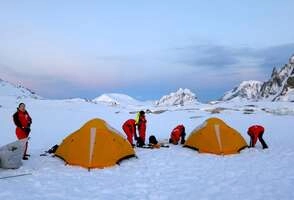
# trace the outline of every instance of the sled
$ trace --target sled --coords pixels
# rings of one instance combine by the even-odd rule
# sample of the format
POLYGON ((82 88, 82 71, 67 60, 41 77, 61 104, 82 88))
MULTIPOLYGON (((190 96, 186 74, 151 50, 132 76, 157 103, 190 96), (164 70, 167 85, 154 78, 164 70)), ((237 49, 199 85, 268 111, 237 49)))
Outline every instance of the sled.
POLYGON ((18 140, 14 142, 8 144, 1 147, 0 148, 0 168, 9 169, 15 169, 19 168, 22 164, 22 160, 25 148, 25 145, 28 139, 26 138, 27 139, 18 140))

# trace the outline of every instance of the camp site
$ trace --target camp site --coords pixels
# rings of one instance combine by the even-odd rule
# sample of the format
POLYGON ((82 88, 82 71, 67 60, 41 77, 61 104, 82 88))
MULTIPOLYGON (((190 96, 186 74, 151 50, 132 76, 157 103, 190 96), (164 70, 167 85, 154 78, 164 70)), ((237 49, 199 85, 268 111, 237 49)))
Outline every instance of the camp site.
MULTIPOLYGON (((252 194, 252 199, 259 199, 259 195, 271 199, 288 199, 293 196, 292 190, 293 176, 293 156, 294 148, 292 132, 289 128, 293 120, 293 103, 278 102, 273 105, 271 102, 255 102, 253 107, 251 102, 249 107, 247 102, 243 104, 231 102, 221 103, 216 105, 198 103, 181 106, 171 106, 133 105, 121 101, 119 105, 114 106, 104 102, 93 103, 75 99, 55 100, 25 98, 27 108, 33 118, 32 131, 30 135, 28 151, 30 155, 29 160, 21 160, 22 164, 16 169, 10 169, 0 168, 1 177, 11 177, 0 180, 1 191, 0 196, 5 199, 9 197, 15 199, 37 199, 42 196, 42 199, 79 199, 83 198, 108 199, 179 199, 184 195, 187 199, 194 199, 195 195, 201 198, 214 198, 215 194, 219 195, 220 199, 241 197, 246 199, 249 192, 256 191, 252 194), (169 144, 169 148, 149 149, 133 147, 129 144, 121 127, 123 122, 127 119, 135 117, 137 111, 150 109, 146 112, 147 124, 147 137, 154 134, 160 143, 168 143, 168 139, 173 128, 178 124, 184 124, 186 128, 186 141, 184 145, 177 145, 169 144), (247 133, 247 128, 253 124, 262 124, 265 128, 264 138, 268 145, 269 149, 263 149, 258 141, 255 148, 247 148, 250 138, 247 133), (52 154, 40 155, 56 144, 60 147, 52 154), (244 114, 244 110, 254 108, 252 114, 244 114), (218 108, 224 108, 218 113, 211 112, 218 108), (18 193, 14 192, 17 187, 18 193), (262 190, 262 194, 257 193, 262 190)), ((0 112, 2 119, 1 136, 1 147, 15 141, 15 127, 12 121, 11 115, 15 110, 15 96, 2 96, 0 112)))
POLYGON ((230 0, 215 1, 193 0, 106 0, 0 0, 0 200, 294 200, 294 95, 294 0, 248 0, 244 1, 230 0))

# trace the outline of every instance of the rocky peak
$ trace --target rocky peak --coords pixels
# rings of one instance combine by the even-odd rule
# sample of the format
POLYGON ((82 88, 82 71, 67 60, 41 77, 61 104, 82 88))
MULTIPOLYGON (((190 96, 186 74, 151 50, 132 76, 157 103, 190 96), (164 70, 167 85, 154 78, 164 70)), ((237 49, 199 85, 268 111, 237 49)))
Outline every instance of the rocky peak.
POLYGON ((235 99, 257 100, 259 97, 260 90, 263 83, 259 81, 256 81, 253 80, 249 81, 243 81, 240 85, 229 91, 221 98, 221 101, 227 101, 235 99))
POLYGON ((294 64, 294 54, 290 57, 289 62, 290 64, 294 64))
POLYGON ((260 100, 261 99, 273 101, 294 101, 294 55, 289 58, 289 63, 284 65, 282 68, 278 69, 275 67, 273 68, 271 76, 269 80, 263 83, 258 81, 259 82, 251 81, 246 81, 242 82, 239 86, 228 92, 221 98, 222 101, 226 101, 234 99, 260 100))
POLYGON ((292 77, 293 73, 294 64, 291 64, 291 60, 294 58, 292 56, 289 60, 289 64, 284 65, 279 71, 275 68, 274 68, 270 79, 262 85, 261 90, 261 97, 264 98, 274 101, 280 99, 279 96, 282 95, 286 95, 287 91, 286 93, 289 84, 287 83, 292 83, 291 78, 288 82, 288 79, 292 77))
POLYGON ((155 102, 156 105, 159 106, 174 106, 179 105, 184 106, 182 105, 192 104, 196 102, 197 102, 197 98, 195 94, 193 93, 188 89, 184 89, 180 88, 178 91, 174 92, 173 92, 168 95, 163 96, 160 100, 155 102))

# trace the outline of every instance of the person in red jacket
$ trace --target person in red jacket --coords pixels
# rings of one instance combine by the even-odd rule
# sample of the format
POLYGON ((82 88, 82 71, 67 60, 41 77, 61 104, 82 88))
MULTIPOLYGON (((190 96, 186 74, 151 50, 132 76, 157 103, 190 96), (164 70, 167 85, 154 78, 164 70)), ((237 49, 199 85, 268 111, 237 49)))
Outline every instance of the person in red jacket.
POLYGON ((132 146, 136 146, 133 143, 133 138, 134 136, 135 140, 137 140, 136 129, 136 121, 134 119, 130 119, 126 121, 125 121, 122 127, 123 130, 127 136, 127 140, 129 141, 132 146))
MULTIPOLYGON (((20 103, 17 109, 16 113, 14 113, 13 118, 13 120, 16 126, 16 135, 19 140, 21 139, 28 138, 29 134, 31 130, 30 127, 32 123, 32 120, 28 112, 26 111, 24 103, 20 103)), ((29 155, 28 153, 27 155, 28 142, 26 142, 25 151, 24 150, 23 160, 27 160, 29 155)))
POLYGON ((255 147, 255 145, 258 139, 261 143, 263 148, 264 149, 268 148, 267 144, 265 142, 262 137, 264 132, 264 127, 263 127, 259 125, 254 125, 250 127, 249 127, 247 132, 250 137, 250 146, 248 147, 255 147))
POLYGON ((139 136, 137 142, 137 146, 141 146, 145 145, 146 129, 146 125, 147 121, 145 117, 145 113, 144 111, 140 111, 138 117, 137 125, 138 127, 139 136))
POLYGON ((177 145, 181 138, 181 144, 184 144, 185 142, 185 138, 186 134, 185 131, 185 127, 183 125, 179 125, 175 127, 172 131, 170 136, 169 143, 171 143, 175 145, 177 145))

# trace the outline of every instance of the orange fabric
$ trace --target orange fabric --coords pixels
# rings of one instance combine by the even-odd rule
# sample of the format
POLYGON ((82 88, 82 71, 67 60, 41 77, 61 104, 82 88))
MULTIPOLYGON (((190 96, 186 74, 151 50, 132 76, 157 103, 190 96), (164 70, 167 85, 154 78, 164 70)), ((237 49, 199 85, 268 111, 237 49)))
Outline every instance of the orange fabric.
POLYGON ((107 124, 104 120, 98 119, 92 119, 85 124, 78 130, 66 137, 56 150, 55 155, 59 156, 69 164, 81 166, 89 169, 92 168, 102 168, 112 166, 122 159, 128 157, 134 156, 135 154, 134 150, 127 140, 123 138, 121 134, 116 130, 107 124))
POLYGON ((225 122, 220 119, 216 118, 208 118, 204 123, 199 126, 194 130, 192 132, 187 139, 184 146, 196 149, 200 152, 207 153, 211 153, 221 155, 233 154, 237 153, 242 149, 248 146, 245 140, 239 132, 226 124, 225 122))
POLYGON ((159 143, 157 144, 151 144, 151 147, 154 148, 160 148, 161 146, 159 143))

